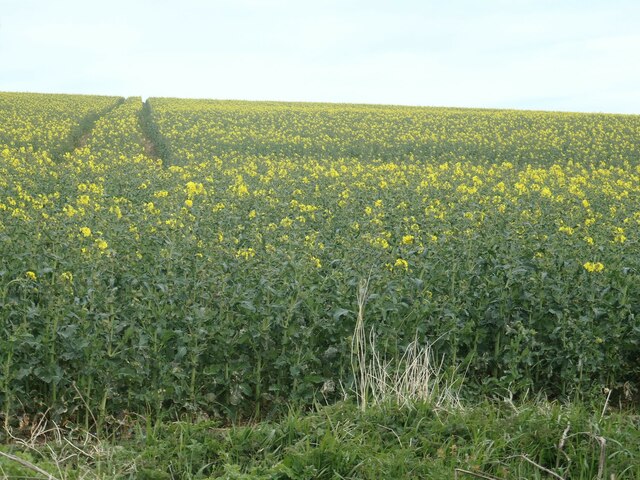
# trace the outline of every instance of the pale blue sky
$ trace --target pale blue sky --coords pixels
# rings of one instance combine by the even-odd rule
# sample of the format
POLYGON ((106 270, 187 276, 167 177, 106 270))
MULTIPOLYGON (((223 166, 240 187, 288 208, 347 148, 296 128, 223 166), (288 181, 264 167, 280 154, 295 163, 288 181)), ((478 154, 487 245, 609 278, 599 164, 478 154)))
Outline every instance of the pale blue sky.
POLYGON ((515 0, 386 1, 334 0, 321 1, 267 0, 152 0, 75 1, 0 0, 0 91, 24 91, 211 98, 316 101, 640 113, 640 0, 515 0))

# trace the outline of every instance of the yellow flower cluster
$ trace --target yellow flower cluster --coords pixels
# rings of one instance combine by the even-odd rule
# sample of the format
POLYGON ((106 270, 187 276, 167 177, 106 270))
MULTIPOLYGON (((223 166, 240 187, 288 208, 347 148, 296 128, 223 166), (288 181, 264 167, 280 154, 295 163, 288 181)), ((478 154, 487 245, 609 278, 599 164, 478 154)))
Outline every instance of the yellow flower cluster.
POLYGON ((604 265, 600 262, 587 262, 583 264, 583 268, 588 272, 602 272, 604 269, 604 265))

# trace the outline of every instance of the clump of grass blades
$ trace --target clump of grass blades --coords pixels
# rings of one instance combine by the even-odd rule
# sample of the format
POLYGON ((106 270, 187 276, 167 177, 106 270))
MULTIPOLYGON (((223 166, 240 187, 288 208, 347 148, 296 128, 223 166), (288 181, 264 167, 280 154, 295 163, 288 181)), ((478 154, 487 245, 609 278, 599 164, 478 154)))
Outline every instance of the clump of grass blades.
POLYGON ((376 345, 376 334, 373 326, 369 331, 368 336, 365 327, 365 309, 367 301, 369 284, 368 280, 362 280, 359 285, 357 296, 358 312, 351 347, 351 362, 355 385, 355 391, 359 407, 364 410, 369 406, 392 402, 404 407, 409 407, 416 402, 425 402, 442 409, 461 408, 459 393, 463 377, 454 372, 447 376, 443 368, 444 357, 439 360, 435 359, 432 344, 428 342, 422 346, 417 336, 407 346, 403 355, 398 359, 389 359, 380 353, 376 345))

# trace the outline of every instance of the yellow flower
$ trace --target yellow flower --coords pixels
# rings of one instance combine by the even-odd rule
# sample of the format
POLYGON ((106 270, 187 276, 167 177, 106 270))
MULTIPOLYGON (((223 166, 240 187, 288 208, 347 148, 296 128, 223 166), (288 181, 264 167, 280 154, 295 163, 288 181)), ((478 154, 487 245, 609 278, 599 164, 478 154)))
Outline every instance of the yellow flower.
POLYGON ((155 205, 153 202, 147 202, 149 203, 144 203, 144 211, 156 215, 160 213, 160 211, 155 205))
POLYGON ((81 234, 85 237, 90 237, 92 234, 92 232, 90 228, 86 227, 82 227, 80 230, 81 234))
POLYGON ((371 242, 373 246, 379 247, 380 248, 385 249, 389 248, 389 244, 387 240, 386 239, 381 237, 377 237, 371 242))
POLYGON ((112 213, 114 213, 118 219, 121 219, 122 217, 122 213, 120 207, 117 205, 110 207, 109 211, 112 213))
POLYGON ((27 271, 26 273, 26 277, 31 280, 34 281, 38 280, 36 275, 35 272, 31 271, 27 271))
POLYGON ((186 199, 188 200, 184 200, 186 201, 184 202, 187 207, 191 208, 193 205, 193 201, 190 199, 186 199))
POLYGON ((248 195, 248 189, 246 185, 244 184, 238 184, 237 187, 236 192, 239 197, 242 197, 248 195))
POLYGON ((589 272, 600 272, 604 270, 604 265, 600 262, 585 262, 587 263, 583 264, 583 268, 589 272))
POLYGON ((72 283, 73 281, 73 275, 71 272, 67 271, 66 271, 61 274, 60 275, 60 279, 64 282, 72 283))
POLYGON ((204 186, 202 183, 196 183, 192 181, 189 181, 185 186, 185 191, 187 194, 188 198, 192 198, 196 195, 201 195, 206 193, 204 186))
POLYGON ((238 250, 236 254, 236 258, 244 258, 246 261, 247 259, 255 257, 255 251, 253 248, 249 247, 250 248, 246 248, 238 250))
POLYGON ((398 267, 403 268, 406 272, 408 269, 408 263, 406 260, 399 258, 395 261, 394 266, 394 267, 398 267))
POLYGON ((322 266, 321 262, 317 257, 313 256, 311 256, 311 260, 315 266, 317 268, 321 268, 322 266))
POLYGON ((104 250, 108 248, 108 244, 105 240, 101 239, 97 240, 96 241, 96 245, 100 250, 104 250))
POLYGON ((627 237, 623 234, 619 234, 615 236, 614 241, 617 243, 623 243, 626 241, 627 237))
POLYGON ((77 210, 72 206, 70 205, 66 205, 63 207, 63 211, 65 212, 68 217, 72 217, 77 214, 77 210))
POLYGON ((406 245, 409 245, 413 243, 415 239, 416 238, 412 235, 404 235, 402 239, 402 243, 406 245))

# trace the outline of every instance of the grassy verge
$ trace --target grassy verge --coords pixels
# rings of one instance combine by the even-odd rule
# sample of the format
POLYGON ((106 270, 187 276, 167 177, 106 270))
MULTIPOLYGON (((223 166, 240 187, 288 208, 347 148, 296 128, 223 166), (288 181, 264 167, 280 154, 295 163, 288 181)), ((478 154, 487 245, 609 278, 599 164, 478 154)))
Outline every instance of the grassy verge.
MULTIPOLYGON (((30 438, 3 445, 2 451, 12 453, 48 471, 57 479, 96 478, 147 479, 296 479, 461 478, 508 478, 619 479, 640 477, 640 433, 638 416, 616 411, 601 412, 602 407, 531 400, 517 405, 507 399, 480 402, 472 406, 445 410, 425 402, 410 405, 380 404, 363 410, 351 401, 320 407, 310 412, 292 411, 279 420, 241 426, 224 427, 212 420, 163 422, 123 421, 117 438, 97 439, 51 425, 34 430, 30 438)), ((6 458, 0 458, 0 475, 10 478, 35 475, 34 471, 6 458)))

